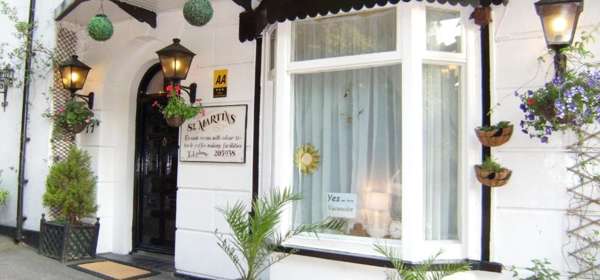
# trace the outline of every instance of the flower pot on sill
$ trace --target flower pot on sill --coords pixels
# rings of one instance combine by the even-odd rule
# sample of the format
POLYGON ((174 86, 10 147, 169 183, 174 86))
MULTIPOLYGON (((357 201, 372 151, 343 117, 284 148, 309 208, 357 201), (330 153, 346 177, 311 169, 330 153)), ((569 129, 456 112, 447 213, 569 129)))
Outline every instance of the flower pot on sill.
POLYGON ((483 131, 480 129, 475 129, 476 134, 478 138, 483 145, 487 147, 496 147, 504 144, 508 142, 512 136, 514 128, 514 126, 510 126, 505 128, 498 129, 491 131, 483 131))
POLYGON ((181 117, 169 117, 171 118, 166 118, 166 123, 167 121, 168 126, 175 128, 177 128, 181 126, 184 122, 185 120, 181 117))
POLYGON ((67 128, 68 131, 74 133, 72 134, 77 134, 81 133, 87 128, 88 124, 86 123, 78 123, 80 124, 70 125, 67 128))
POLYGON ((45 215, 42 215, 40 226, 39 254, 58 260, 62 262, 67 262, 86 259, 92 259, 96 257, 96 249, 98 240, 98 236, 100 224, 98 218, 95 224, 75 224, 45 221, 45 215))
POLYGON ((501 187, 507 184, 512 174, 512 171, 505 168, 498 172, 492 172, 482 169, 480 165, 476 165, 475 170, 478 181, 482 184, 491 187, 501 187))

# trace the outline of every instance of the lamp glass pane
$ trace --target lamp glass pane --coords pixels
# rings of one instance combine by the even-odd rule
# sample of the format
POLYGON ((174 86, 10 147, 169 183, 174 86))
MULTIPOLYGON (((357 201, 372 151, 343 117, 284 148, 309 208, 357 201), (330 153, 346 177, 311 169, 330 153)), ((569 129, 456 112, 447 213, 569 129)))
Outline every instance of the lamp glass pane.
POLYGON ((175 61, 175 57, 171 56, 162 55, 160 57, 159 56, 161 64, 163 73, 165 77, 165 78, 170 79, 175 78, 175 68, 172 66, 176 65, 175 61))
POLYGON ((558 46, 571 44, 574 36, 578 14, 578 4, 574 3, 567 4, 563 3, 559 4, 547 5, 540 7, 540 15, 542 18, 542 22, 546 39, 549 46, 558 46))

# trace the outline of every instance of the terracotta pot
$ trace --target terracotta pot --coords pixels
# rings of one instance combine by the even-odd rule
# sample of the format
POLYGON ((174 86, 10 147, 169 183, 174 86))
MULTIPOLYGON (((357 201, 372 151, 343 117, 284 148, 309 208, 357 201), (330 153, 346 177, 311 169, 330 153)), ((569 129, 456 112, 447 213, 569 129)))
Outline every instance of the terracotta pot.
POLYGON ((479 129, 475 129, 475 133, 482 144, 487 147, 496 147, 507 143, 510 139, 513 133, 514 128, 511 124, 508 128, 498 129, 491 131, 483 131, 479 129))
POLYGON ((71 125, 67 127, 67 130, 75 134, 78 134, 82 132, 87 128, 88 124, 86 123, 78 123, 80 124, 71 125))
POLYGON ((166 120, 167 124, 171 127, 176 128, 180 127, 184 122, 185 120, 181 117, 173 117, 169 118, 166 118, 166 120))
POLYGON ((512 175, 512 171, 504 168, 498 172, 492 172, 481 169, 481 165, 476 165, 475 170, 478 181, 484 185, 491 187, 501 187, 507 184, 512 175))

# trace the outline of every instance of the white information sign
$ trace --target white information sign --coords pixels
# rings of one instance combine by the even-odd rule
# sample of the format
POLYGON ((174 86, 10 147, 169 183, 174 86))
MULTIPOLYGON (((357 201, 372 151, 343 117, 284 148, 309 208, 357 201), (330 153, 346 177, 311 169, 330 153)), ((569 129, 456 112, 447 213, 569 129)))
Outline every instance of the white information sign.
POLYGON ((352 219, 356 217, 357 207, 357 195, 353 193, 328 193, 327 200, 328 216, 334 218, 345 218, 352 219))
POLYGON ((222 106, 205 106, 204 114, 200 114, 196 117, 187 121, 182 127, 181 136, 181 161, 188 162, 238 163, 245 163, 246 159, 246 139, 247 117, 247 105, 226 105, 222 106))

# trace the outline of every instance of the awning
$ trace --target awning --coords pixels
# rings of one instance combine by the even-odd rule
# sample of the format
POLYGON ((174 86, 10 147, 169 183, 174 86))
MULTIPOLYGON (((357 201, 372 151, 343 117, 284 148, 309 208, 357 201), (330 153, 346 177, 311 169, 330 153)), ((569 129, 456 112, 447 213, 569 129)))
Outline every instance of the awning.
MULTIPOLYGON (((251 4, 251 0, 232 0, 247 10, 240 14, 240 23, 239 38, 241 42, 254 40, 263 30, 267 24, 289 20, 303 19, 309 17, 323 16, 331 13, 336 14, 340 12, 348 12, 352 10, 360 10, 364 8, 371 8, 377 5, 382 6, 389 4, 396 4, 400 2, 410 2, 411 0, 263 0, 257 8, 252 11, 251 4)), ((507 4, 509 0, 413 0, 414 1, 456 5, 477 7, 484 6, 507 4)))

